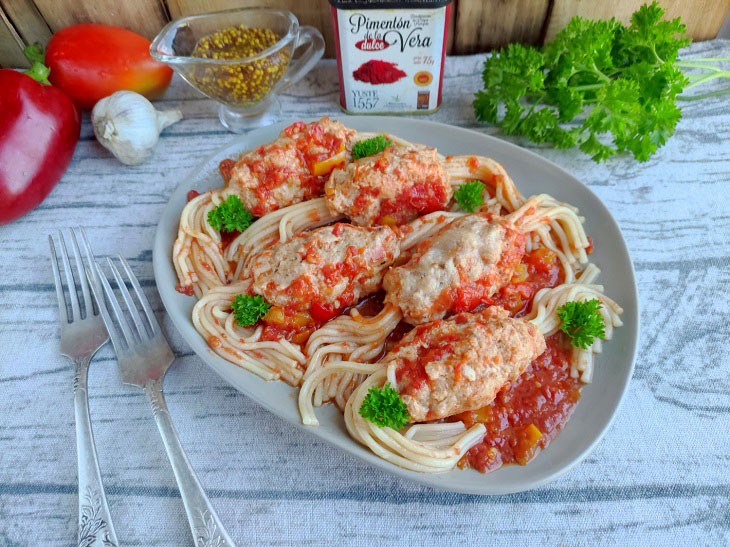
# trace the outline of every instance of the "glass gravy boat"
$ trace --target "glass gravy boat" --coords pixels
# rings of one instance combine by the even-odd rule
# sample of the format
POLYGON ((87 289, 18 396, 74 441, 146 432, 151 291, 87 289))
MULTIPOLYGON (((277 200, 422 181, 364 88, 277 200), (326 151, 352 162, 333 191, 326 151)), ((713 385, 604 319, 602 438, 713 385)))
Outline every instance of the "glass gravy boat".
POLYGON ((276 95, 303 77, 323 55, 324 41, 320 32, 312 26, 300 27, 297 19, 291 12, 266 8, 241 8, 179 18, 166 25, 151 43, 150 53, 153 58, 168 65, 197 90, 220 103, 219 116, 222 125, 233 132, 240 132, 274 123, 278 118, 281 107, 276 95), (301 48, 306 48, 295 59, 294 54, 301 48))

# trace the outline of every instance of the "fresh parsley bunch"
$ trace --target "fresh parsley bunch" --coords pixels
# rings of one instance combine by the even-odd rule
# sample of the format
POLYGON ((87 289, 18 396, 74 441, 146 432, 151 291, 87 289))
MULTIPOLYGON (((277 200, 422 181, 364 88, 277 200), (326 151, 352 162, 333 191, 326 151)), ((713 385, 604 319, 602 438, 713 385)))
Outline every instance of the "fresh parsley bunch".
POLYGON ((718 77, 730 77, 730 73, 708 63, 724 59, 694 59, 686 62, 677 60, 678 51, 691 42, 683 36, 686 29, 680 18, 663 22, 664 9, 655 2, 644 5, 633 14, 628 27, 615 20, 597 21, 576 17, 548 44, 541 49, 513 44, 485 59, 483 74, 484 90, 477 92, 473 105, 477 119, 498 125, 507 134, 524 136, 537 143, 548 143, 558 148, 578 147, 598 163, 618 153, 628 151, 639 161, 646 161, 672 135, 681 116, 676 100, 682 91, 718 77), (706 68, 711 71, 687 76, 680 67, 706 68))
POLYGON ((605 324, 600 310, 602 305, 598 299, 593 299, 588 301, 574 301, 568 302, 557 309, 557 314, 562 323, 559 328, 570 337, 572 345, 586 350, 593 343, 595 338, 605 339, 605 324))

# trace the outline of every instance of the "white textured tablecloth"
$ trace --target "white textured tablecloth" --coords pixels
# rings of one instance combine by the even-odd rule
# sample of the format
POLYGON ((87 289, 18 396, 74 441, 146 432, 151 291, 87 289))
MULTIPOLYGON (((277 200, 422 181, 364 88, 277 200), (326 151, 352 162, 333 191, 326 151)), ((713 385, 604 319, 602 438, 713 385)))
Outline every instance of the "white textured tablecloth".
MULTIPOLYGON (((583 463, 550 485, 514 496, 478 497, 439 492, 407 482, 368 466, 272 416, 225 383, 193 354, 165 316, 154 287, 150 249, 159 215, 177 182, 201 159, 234 137, 218 124, 215 105, 176 80, 158 107, 180 107, 186 119, 164 132, 154 157, 140 167, 123 167, 95 142, 87 118, 70 168, 52 194, 34 211, 0 232, 0 546, 69 545, 75 543, 77 515, 76 465, 70 363, 58 355, 58 322, 46 237, 52 229, 84 224, 97 254, 123 254, 140 277, 179 357, 165 380, 165 393, 184 447, 232 537, 241 545, 319 544, 560 545, 730 545, 730 263, 730 104, 727 96, 685 104, 675 136, 646 164, 623 157, 598 166, 577 151, 558 151, 516 141, 565 167, 594 190, 617 218, 629 245, 639 284, 642 329, 636 371, 627 396, 611 431, 583 463)), ((182 502, 143 392, 120 383, 112 350, 107 346, 100 351, 90 370, 91 413, 102 472, 117 533, 123 545, 174 546, 191 544, 182 502)), ((427 118, 501 135, 496 129, 475 123, 471 106, 472 94, 480 85, 481 56, 447 59, 442 110, 427 118)), ((335 62, 325 61, 283 99, 283 119, 339 114, 335 62)), ((682 56, 730 57, 728 40, 693 45, 682 56)))

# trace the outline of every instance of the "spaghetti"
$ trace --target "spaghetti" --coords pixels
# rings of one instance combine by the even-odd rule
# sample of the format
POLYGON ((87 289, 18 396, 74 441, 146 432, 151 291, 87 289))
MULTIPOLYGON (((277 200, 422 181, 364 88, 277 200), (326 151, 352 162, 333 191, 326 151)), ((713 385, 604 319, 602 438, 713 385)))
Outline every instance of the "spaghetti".
MULTIPOLYGON (((182 212, 172 256, 182 292, 199 298, 192 312, 193 325, 220 357, 266 380, 282 380, 299 389, 298 405, 304 425, 318 426, 315 408, 331 401, 343 411, 348 434, 381 458, 416 472, 441 473, 478 459, 465 456, 488 446, 488 411, 475 409, 483 394, 474 382, 481 381, 500 397, 511 385, 495 378, 461 337, 475 329, 458 327, 461 321, 472 321, 493 341, 497 359, 504 357, 515 379, 545 347, 542 337, 549 337, 551 355, 569 359, 570 377, 585 384, 592 380, 594 355, 602 351, 599 337, 584 348, 567 346, 557 311, 568 302, 598 301, 607 341, 621 324, 622 307, 603 294, 603 287, 594 282, 601 271, 588 261, 592 246, 577 208, 544 194, 524 198, 502 166, 487 157, 441 155, 429 148, 386 134, 392 149, 358 161, 351 154, 353 142, 373 137, 326 120, 305 126, 299 123, 283 131, 280 140, 259 149, 260 162, 276 165, 277 158, 266 159, 280 147, 295 146, 302 157, 317 159, 285 173, 259 171, 260 179, 241 179, 253 162, 251 153, 221 166, 225 185, 192 198, 182 212), (437 397, 438 385, 467 391, 446 393, 459 410, 448 413, 444 422, 429 410, 424 421, 396 428, 376 425, 359 413, 371 390, 396 389, 408 404, 435 404, 423 397, 437 397), (221 233, 210 225, 207 215, 232 195, 266 204, 267 211, 242 233, 221 233), (239 295, 258 295, 274 300, 268 312, 254 325, 239 326, 231 302, 239 295), (483 203, 476 213, 466 213, 449 197, 461 186, 476 179, 484 184, 483 203), (390 212, 399 197, 388 193, 392 187, 408 197, 408 215, 390 212), (448 196, 435 207, 428 185, 442 185, 445 172, 448 196), (516 351, 514 332, 505 322, 514 321, 524 346, 529 338, 535 353, 516 351), (445 366, 447 356, 466 350, 465 364, 445 366), (344 149, 325 135, 328 130, 341 133, 344 149), (276 194, 267 193, 268 176, 276 177, 276 194), (300 134, 315 135, 311 142, 292 137, 300 134), (349 223, 356 210, 358 222, 349 223)), ((539 437, 528 427, 519 442, 539 437)), ((541 378, 550 359, 541 361, 541 378)))

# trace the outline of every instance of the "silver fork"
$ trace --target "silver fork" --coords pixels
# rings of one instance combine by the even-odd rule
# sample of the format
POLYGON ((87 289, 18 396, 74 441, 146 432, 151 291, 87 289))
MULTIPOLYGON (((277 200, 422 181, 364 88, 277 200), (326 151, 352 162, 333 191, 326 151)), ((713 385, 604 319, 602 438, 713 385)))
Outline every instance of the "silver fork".
POLYGON ((78 275, 73 274, 63 234, 59 231, 60 250, 69 298, 67 303, 65 296, 53 237, 49 234, 49 239, 52 267, 58 301, 61 342, 61 353, 74 363, 74 398, 77 452, 79 499, 78 546, 89 547, 96 545, 117 546, 118 542, 112 523, 100 473, 89 414, 87 381, 89 364, 93 356, 109 339, 107 331, 101 318, 94 310, 77 240, 73 230, 70 239, 78 275), (83 318, 75 281, 75 276, 82 293, 84 313, 83 318), (68 303, 71 308, 71 315, 68 314, 68 303))
MULTIPOLYGON (((196 547, 214 546, 219 547, 235 545, 228 535, 189 462, 180 442, 164 399, 162 391, 163 378, 174 357, 148 302, 137 280, 126 261, 121 257, 117 257, 145 316, 140 313, 119 271, 110 257, 106 259, 131 320, 127 318, 110 284, 98 263, 87 273, 91 281, 91 286, 117 355, 123 381, 143 389, 152 407, 154 416, 176 478, 196 547), (105 294, 116 321, 116 326, 104 301, 105 294)), ((91 252, 84 236, 84 247, 91 258, 91 252)))

